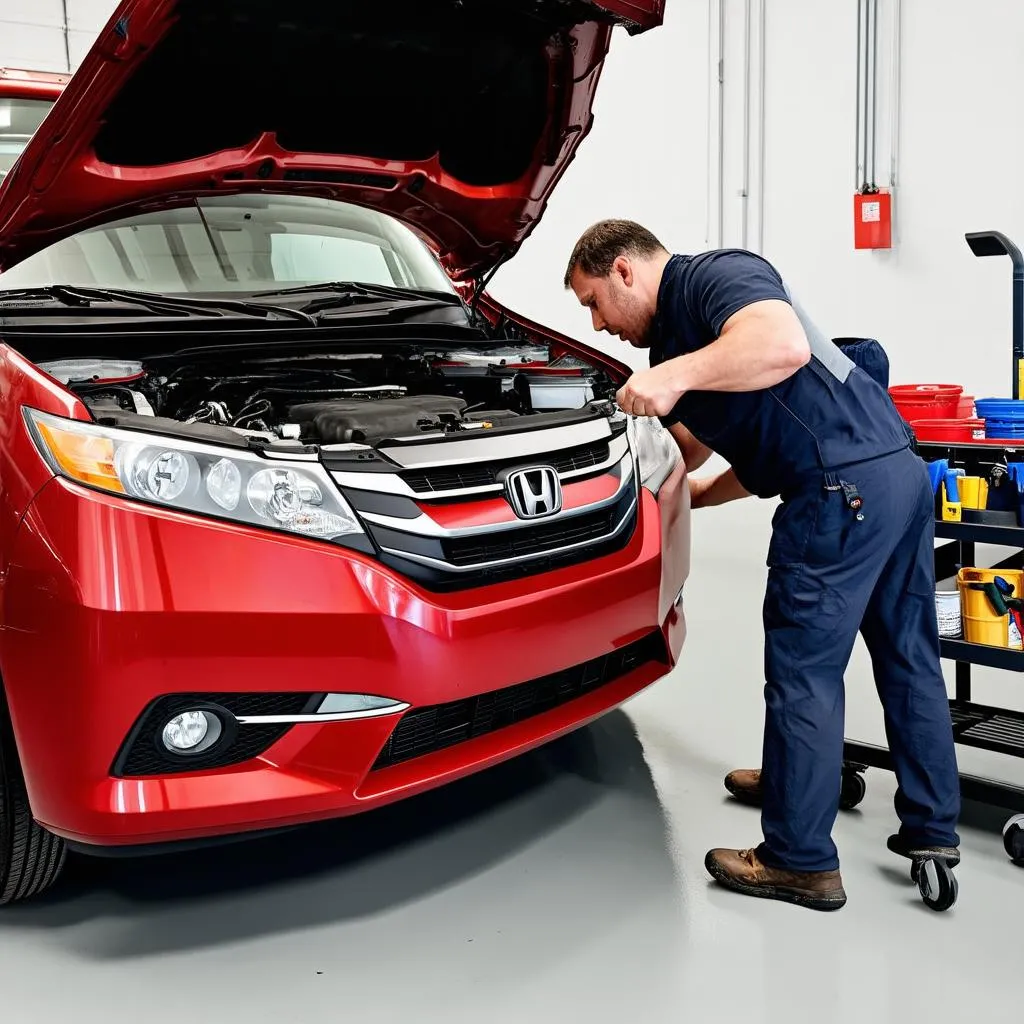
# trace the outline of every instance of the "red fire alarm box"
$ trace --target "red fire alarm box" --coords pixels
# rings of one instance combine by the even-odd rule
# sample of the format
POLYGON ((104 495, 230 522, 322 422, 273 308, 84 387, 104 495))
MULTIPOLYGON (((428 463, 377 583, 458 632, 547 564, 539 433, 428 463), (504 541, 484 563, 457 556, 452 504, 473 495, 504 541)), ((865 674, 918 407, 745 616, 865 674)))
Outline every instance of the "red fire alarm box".
POLYGON ((856 193, 854 197, 854 240, 856 249, 891 249, 891 193, 883 191, 870 192, 856 193))

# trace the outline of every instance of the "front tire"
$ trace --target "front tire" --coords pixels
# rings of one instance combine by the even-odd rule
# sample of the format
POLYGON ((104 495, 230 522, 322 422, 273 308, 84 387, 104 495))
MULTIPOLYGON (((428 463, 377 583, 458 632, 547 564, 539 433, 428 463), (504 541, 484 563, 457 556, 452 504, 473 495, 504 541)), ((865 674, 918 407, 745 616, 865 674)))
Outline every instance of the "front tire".
POLYGON ((53 885, 63 869, 66 858, 66 845, 63 840, 42 828, 32 817, 8 711, 2 692, 0 692, 0 906, 24 900, 43 892, 53 885))

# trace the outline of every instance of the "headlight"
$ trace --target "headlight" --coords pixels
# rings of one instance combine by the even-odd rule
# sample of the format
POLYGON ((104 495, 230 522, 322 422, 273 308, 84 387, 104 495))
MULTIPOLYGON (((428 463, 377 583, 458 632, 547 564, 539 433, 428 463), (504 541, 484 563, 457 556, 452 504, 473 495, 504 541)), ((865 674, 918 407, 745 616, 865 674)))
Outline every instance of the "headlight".
POLYGON ((93 488, 188 513, 209 516, 326 540, 364 532, 356 517, 319 464, 272 460, 244 451, 102 427, 92 423, 62 418, 26 409, 31 435, 44 459, 57 474, 93 488))
POLYGON ((665 480, 671 473, 681 459, 681 452, 675 439, 656 417, 632 417, 631 430, 634 448, 637 453, 639 474, 642 485, 657 494, 665 480))

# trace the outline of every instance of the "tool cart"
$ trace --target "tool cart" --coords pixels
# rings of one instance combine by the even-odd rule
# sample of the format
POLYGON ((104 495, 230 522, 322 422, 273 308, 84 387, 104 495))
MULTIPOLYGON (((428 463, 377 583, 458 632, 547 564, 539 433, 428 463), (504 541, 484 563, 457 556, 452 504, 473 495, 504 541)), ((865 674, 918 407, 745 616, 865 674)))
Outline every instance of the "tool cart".
MULTIPOLYGON (((977 703, 972 698, 972 665, 1024 674, 1024 650, 969 641, 964 631, 957 637, 944 636, 941 640, 941 657, 955 662, 955 691, 949 706, 957 744, 1024 758, 1024 713, 977 703)), ((942 503, 937 501, 936 537, 935 564, 936 581, 955 577, 961 568, 976 567, 976 546, 982 544, 1013 548, 1014 553, 989 569, 1010 571, 1024 569, 1024 508, 1018 500, 1013 511, 1005 507, 998 511, 957 509, 955 517, 943 518, 942 503)), ((1024 434, 1020 441, 979 438, 970 441, 916 442, 917 451, 928 464, 943 460, 974 477, 990 478, 1017 493, 1018 487, 1005 468, 1024 461, 1024 434)), ((998 231, 967 234, 967 242, 976 257, 1007 255, 1012 263, 1012 394, 1015 401, 1021 397, 1024 368, 1024 259, 1016 246, 998 231)), ((961 773, 961 796, 1014 812, 1003 828, 1003 843, 1013 863, 1024 866, 1024 789, 961 773)), ((869 767, 893 770, 889 750, 871 744, 845 742, 841 805, 846 810, 859 804, 866 790, 863 774, 869 767)), ((956 880, 946 862, 913 862, 911 872, 925 903, 937 911, 951 908, 957 897, 956 880)))

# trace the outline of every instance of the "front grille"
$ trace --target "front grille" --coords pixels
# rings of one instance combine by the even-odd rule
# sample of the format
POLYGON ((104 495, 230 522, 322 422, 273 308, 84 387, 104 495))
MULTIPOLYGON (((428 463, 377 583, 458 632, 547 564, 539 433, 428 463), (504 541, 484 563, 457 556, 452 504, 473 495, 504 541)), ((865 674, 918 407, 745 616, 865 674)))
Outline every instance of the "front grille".
MULTIPOLYGON (((462 466, 446 466, 423 470, 407 471, 400 474, 413 491, 417 493, 441 492, 496 485, 499 472, 503 469, 530 461, 521 457, 462 466)), ((602 464, 609 458, 609 445, 607 441, 600 441, 541 456, 536 460, 552 467, 561 474, 585 469, 602 464)))
POLYGON ((660 632, 653 632, 640 640, 603 656, 544 677, 463 700, 411 710, 401 719, 374 764, 375 770, 393 766, 499 730, 549 711, 615 681, 642 664, 657 661, 666 663, 666 649, 660 632))
POLYGON ((530 556, 604 537, 612 531, 623 513, 619 503, 612 507, 540 526, 516 529, 477 536, 444 540, 442 544, 445 560, 457 566, 499 561, 530 556))
POLYGON ((542 526, 526 527, 463 538, 436 539, 367 524, 374 543, 395 553, 381 552, 381 562, 431 591, 450 592, 526 578, 606 557, 626 548, 634 535, 638 519, 634 490, 629 489, 611 509, 550 522, 542 526), (439 564, 425 564, 409 556, 416 554, 434 559, 439 564), (610 535, 615 526, 620 526, 618 533, 610 535), (493 564, 485 564, 493 556, 493 564))
POLYGON ((162 730, 167 721, 182 711, 205 705, 219 705, 235 716, 294 715, 309 713, 319 705, 323 695, 306 693, 181 693, 162 697, 150 704, 133 727, 114 763, 112 773, 115 777, 171 774, 224 767, 240 763, 260 755, 292 727, 288 724, 247 724, 226 731, 222 742, 205 752, 192 756, 174 755, 165 749, 161 741, 162 730))

